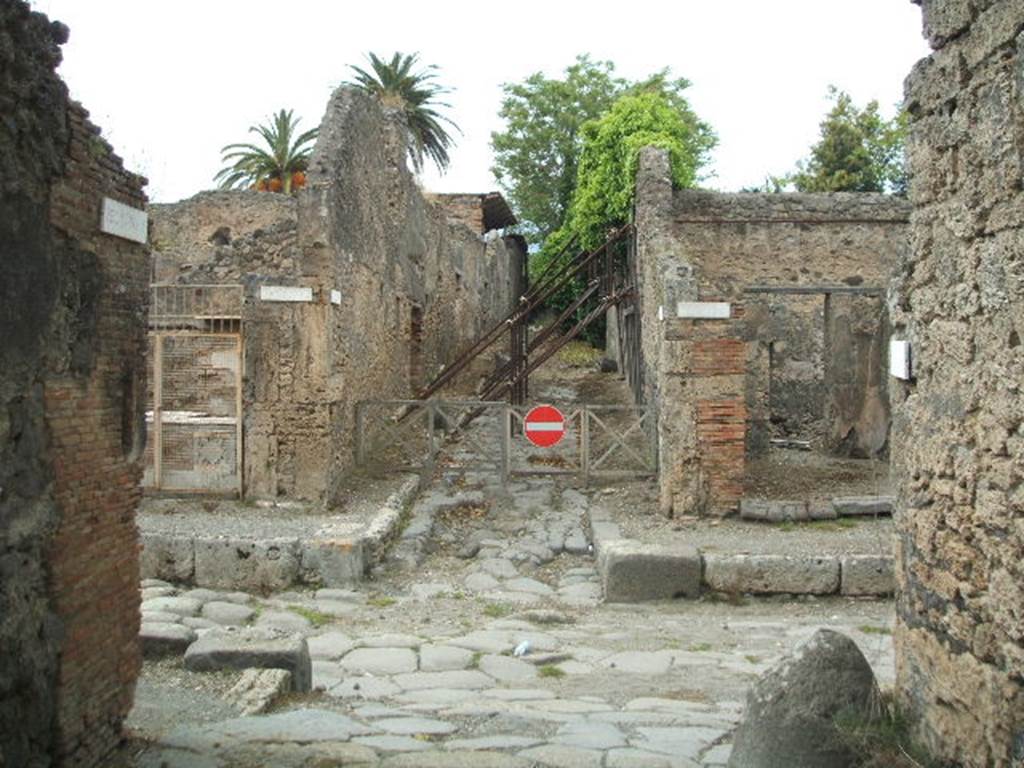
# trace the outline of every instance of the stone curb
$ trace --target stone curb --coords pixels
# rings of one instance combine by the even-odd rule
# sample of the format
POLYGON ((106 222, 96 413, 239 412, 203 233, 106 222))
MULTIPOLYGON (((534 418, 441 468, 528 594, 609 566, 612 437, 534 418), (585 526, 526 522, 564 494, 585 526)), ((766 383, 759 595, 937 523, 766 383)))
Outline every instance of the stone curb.
POLYGON ((745 520, 775 523, 836 519, 840 517, 867 516, 887 516, 892 514, 894 503, 893 496, 869 496, 836 497, 825 503, 811 504, 802 500, 783 500, 742 497, 739 506, 739 517, 745 520))
POLYGON ((280 591, 297 584, 334 587, 362 580, 398 531, 405 511, 420 489, 420 477, 411 475, 390 495, 365 528, 359 529, 340 515, 330 519, 312 538, 248 539, 241 537, 209 537, 142 532, 141 577, 214 589, 240 590, 249 592, 280 591))
POLYGON ((697 597, 702 589, 706 591, 756 595, 791 594, 866 596, 888 596, 894 593, 893 557, 888 555, 799 556, 756 554, 734 555, 703 553, 691 546, 670 549, 661 545, 648 545, 623 537, 619 528, 606 510, 593 507, 587 510, 587 522, 607 602, 637 602, 678 597, 697 597))

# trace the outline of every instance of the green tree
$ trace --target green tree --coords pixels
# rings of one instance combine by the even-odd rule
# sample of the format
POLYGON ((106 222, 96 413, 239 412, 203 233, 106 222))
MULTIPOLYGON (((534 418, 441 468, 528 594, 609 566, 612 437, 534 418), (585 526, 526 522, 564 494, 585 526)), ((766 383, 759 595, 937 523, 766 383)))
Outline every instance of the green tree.
MULTIPOLYGON (((639 153, 643 147, 654 146, 667 150, 670 156, 673 185, 678 188, 694 187, 716 141, 712 129, 697 117, 687 102, 660 77, 656 77, 622 95, 604 116, 582 126, 582 147, 578 162, 576 185, 564 224, 547 239, 540 251, 529 261, 532 275, 540 274, 574 237, 577 250, 591 250, 605 241, 610 230, 628 222, 631 218, 639 153)), ((557 311, 565 307, 577 297, 584 284, 580 282, 557 295, 549 305, 557 311)), ((600 340, 601 328, 596 327, 596 340, 600 340)), ((572 257, 571 251, 561 258, 572 257)))
POLYGON ((834 104, 820 125, 820 139, 811 149, 810 157, 798 164, 797 171, 789 177, 798 191, 805 192, 825 192, 848 191, 906 194, 907 178, 904 156, 906 132, 906 117, 902 112, 888 121, 880 115, 878 102, 873 100, 863 108, 858 108, 847 93, 830 86, 828 95, 834 104))
POLYGON ((291 193, 294 173, 305 172, 318 132, 316 128, 297 135, 300 118, 293 118, 292 110, 282 109, 266 123, 248 128, 250 132, 257 133, 263 140, 264 146, 248 143, 231 144, 222 148, 222 162, 226 164, 213 178, 224 189, 267 186, 276 181, 272 188, 277 187, 285 193, 291 193))
POLYGON ((504 130, 492 133, 491 141, 496 161, 491 171, 524 224, 524 234, 534 243, 542 242, 562 225, 576 187, 578 162, 583 145, 583 125, 604 115, 621 95, 655 89, 662 92, 670 102, 682 109, 689 108, 682 93, 690 84, 684 79, 672 79, 667 68, 635 83, 616 76, 614 64, 609 61, 596 61, 581 53, 560 78, 549 78, 538 72, 521 83, 503 83, 504 98, 499 113, 505 124, 504 130))
POLYGON ((410 135, 409 157, 416 171, 422 171, 424 155, 433 161, 439 171, 444 171, 450 163, 449 149, 455 145, 444 124, 459 132, 458 127, 452 120, 438 112, 438 108, 451 108, 448 104, 437 99, 451 90, 434 82, 438 68, 434 65, 418 69, 418 53, 404 55, 396 51, 390 61, 384 61, 371 52, 367 55, 370 65, 369 71, 354 65, 350 66, 356 77, 349 83, 377 97, 384 106, 401 110, 404 114, 410 135))

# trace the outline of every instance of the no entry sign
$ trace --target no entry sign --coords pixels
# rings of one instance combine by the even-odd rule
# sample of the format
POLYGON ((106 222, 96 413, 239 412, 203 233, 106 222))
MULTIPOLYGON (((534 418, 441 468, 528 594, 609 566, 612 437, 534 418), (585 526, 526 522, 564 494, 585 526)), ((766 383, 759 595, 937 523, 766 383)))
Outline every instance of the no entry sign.
POLYGON ((550 447, 556 445, 563 437, 565 433, 564 415, 556 408, 549 405, 541 405, 533 408, 527 413, 524 421, 525 435, 530 442, 540 447, 550 447))

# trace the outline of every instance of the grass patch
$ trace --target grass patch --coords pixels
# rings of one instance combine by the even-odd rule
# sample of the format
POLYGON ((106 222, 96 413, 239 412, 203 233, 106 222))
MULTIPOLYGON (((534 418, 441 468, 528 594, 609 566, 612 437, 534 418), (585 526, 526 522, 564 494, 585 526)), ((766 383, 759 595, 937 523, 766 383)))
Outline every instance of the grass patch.
POLYGON ((483 654, 482 652, 474 652, 467 668, 474 670, 479 668, 479 665, 482 658, 483 654))
POLYGON ((861 714, 839 713, 833 720, 842 742, 857 756, 856 768, 939 768, 940 764, 931 758, 925 750, 912 739, 908 721, 890 690, 879 694, 874 711, 867 716, 861 714))
POLYGON ((577 340, 569 343, 556 354, 560 362, 571 367, 587 367, 592 365, 598 361, 603 355, 602 350, 596 348, 582 341, 577 340))
POLYGON ((300 605, 289 605, 288 609, 294 613, 308 620, 314 628, 318 628, 323 625, 332 622, 334 617, 320 611, 300 605))
POLYGON ((712 644, 705 642, 697 643, 692 644, 687 648, 691 652, 704 652, 712 650, 712 644))
POLYGON ((751 654, 744 656, 745 660, 752 664, 757 664, 761 662, 761 657, 756 655, 751 654))
POLYGON ((512 607, 504 604, 496 603, 486 603, 483 608, 483 613, 486 617, 493 618, 502 618, 507 616, 512 613, 512 607))
POLYGON ((393 605, 397 602, 396 599, 388 596, 375 596, 367 600, 368 605, 379 608, 386 608, 393 605))
POLYGON ((261 615, 264 609, 262 605, 254 605, 253 608, 253 612, 249 619, 247 623, 251 625, 255 623, 261 615))
POLYGON ((563 678, 567 673, 559 667, 553 664, 546 664, 538 667, 538 673, 541 678, 563 678))
POLYGON ((858 627, 859 631, 865 634, 891 635, 891 630, 887 627, 882 627, 870 625, 862 625, 858 627))
POLYGON ((850 518, 838 518, 831 520, 821 520, 801 522, 789 521, 783 521, 772 524, 775 529, 784 532, 790 532, 798 530, 838 531, 851 529, 857 527, 857 520, 850 518))

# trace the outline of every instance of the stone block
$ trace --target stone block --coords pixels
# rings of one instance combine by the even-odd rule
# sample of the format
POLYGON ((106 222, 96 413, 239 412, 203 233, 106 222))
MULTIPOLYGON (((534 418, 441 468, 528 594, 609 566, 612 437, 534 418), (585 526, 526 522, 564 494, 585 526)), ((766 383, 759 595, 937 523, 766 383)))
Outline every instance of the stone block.
POLYGON ((839 589, 840 567, 838 558, 831 556, 739 555, 725 555, 705 554, 704 559, 704 583, 714 591, 730 593, 774 594, 833 594, 839 589))
POLYGON ((214 539, 195 539, 195 583, 200 586, 223 589, 236 589, 251 592, 265 592, 285 589, 298 581, 300 560, 299 544, 297 539, 250 540, 218 538, 214 539))
POLYGON ((140 639, 143 657, 148 659, 166 656, 183 654, 186 650, 196 639, 195 631, 181 624, 144 622, 140 629, 140 639))
POLYGON ((846 595, 889 595, 895 592, 894 561, 892 556, 860 555, 848 555, 841 558, 841 594, 846 595))
POLYGON ((682 596, 695 597, 699 594, 701 578, 701 560, 699 551, 691 546, 667 547, 644 545, 631 540, 619 540, 603 547, 600 553, 598 567, 602 577, 605 600, 609 602, 635 602, 647 600, 670 599, 682 596))
POLYGON ((756 499, 745 498, 740 500, 740 517, 749 520, 769 522, 798 521, 805 521, 810 519, 807 501, 756 499))
POLYGON ((236 684, 228 691, 226 698, 237 706, 243 715, 252 715, 265 713, 278 698, 292 689, 291 673, 284 669, 247 669, 236 684))
POLYGON ((285 669, 291 673, 292 689, 297 692, 307 692, 311 689, 312 675, 312 666, 307 643, 303 637, 250 628, 238 630, 212 630, 188 647, 184 660, 185 667, 192 671, 208 671, 224 669, 285 669))
POLYGON ((366 566, 362 541, 347 539, 323 539, 317 538, 302 544, 301 553, 301 573, 303 582, 324 585, 329 587, 340 586, 362 580, 365 574, 366 566))
POLYGON ((189 583, 193 580, 195 561, 194 542, 192 538, 164 534, 144 533, 141 535, 142 549, 140 560, 141 578, 146 579, 157 579, 174 583, 189 583))
POLYGON ((837 497, 832 499, 831 505, 838 516, 864 516, 891 515, 894 504, 894 498, 890 496, 857 496, 853 497, 837 497))

